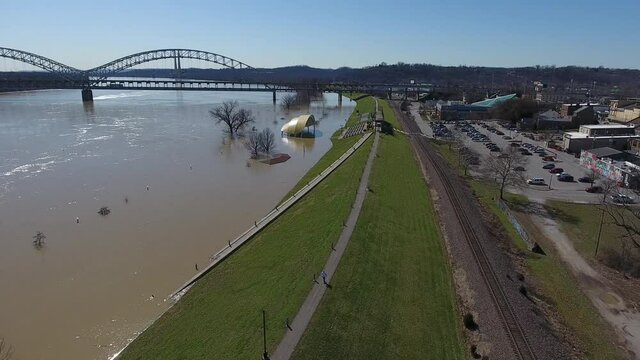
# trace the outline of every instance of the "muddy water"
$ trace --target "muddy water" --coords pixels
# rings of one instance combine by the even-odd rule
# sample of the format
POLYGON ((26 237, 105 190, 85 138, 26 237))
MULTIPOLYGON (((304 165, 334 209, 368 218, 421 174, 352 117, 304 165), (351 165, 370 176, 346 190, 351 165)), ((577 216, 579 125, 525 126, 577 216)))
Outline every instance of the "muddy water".
POLYGON ((347 101, 338 109, 336 95, 327 95, 325 102, 315 102, 309 110, 291 111, 288 115, 272 105, 271 93, 143 92, 94 91, 94 106, 82 106, 79 91, 62 90, 0 95, 0 335, 15 348, 14 359, 106 359, 168 307, 165 297, 194 273, 196 264, 203 267, 213 253, 271 209, 304 174, 330 147, 329 135, 342 125, 354 107, 347 101), (229 141, 209 118, 207 110, 226 99, 235 99, 256 114, 256 128, 272 127, 278 133, 284 121, 310 110, 320 122, 318 138, 295 141, 278 138, 277 151, 291 154, 290 161, 272 166, 247 162, 248 153, 239 142, 229 141), (47 236, 43 249, 33 248, 32 238, 38 230, 47 236), (108 206, 113 212, 104 218, 96 213, 101 206, 108 206))

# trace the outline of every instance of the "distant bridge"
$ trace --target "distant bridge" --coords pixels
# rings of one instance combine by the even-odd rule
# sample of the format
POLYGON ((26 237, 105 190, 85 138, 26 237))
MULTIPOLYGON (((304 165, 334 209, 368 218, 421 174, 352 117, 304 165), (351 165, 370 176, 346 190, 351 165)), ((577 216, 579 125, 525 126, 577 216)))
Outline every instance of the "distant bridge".
POLYGON ((0 47, 0 56, 32 65, 56 75, 56 80, 0 79, 0 90, 21 90, 41 88, 82 89, 82 101, 93 101, 92 89, 151 90, 187 90, 210 91, 256 91, 273 92, 274 103, 276 92, 303 90, 326 92, 379 92, 415 91, 426 92, 433 88, 429 85, 396 84, 340 83, 276 83, 238 82, 182 79, 181 59, 194 59, 214 63, 230 69, 254 69, 245 63, 226 56, 205 51, 189 49, 164 49, 141 52, 129 55, 88 70, 80 70, 39 55, 19 50, 0 47), (176 80, 110 79, 121 72, 137 65, 164 59, 173 59, 176 80))

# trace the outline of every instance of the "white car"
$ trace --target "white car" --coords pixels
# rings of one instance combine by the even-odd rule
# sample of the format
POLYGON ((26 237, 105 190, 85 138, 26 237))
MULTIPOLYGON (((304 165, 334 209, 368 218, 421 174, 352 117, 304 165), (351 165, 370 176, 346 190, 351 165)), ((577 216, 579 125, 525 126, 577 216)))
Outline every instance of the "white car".
POLYGON ((543 178, 535 177, 537 178, 532 178, 527 180, 527 183, 531 185, 543 185, 545 184, 545 180, 543 178))

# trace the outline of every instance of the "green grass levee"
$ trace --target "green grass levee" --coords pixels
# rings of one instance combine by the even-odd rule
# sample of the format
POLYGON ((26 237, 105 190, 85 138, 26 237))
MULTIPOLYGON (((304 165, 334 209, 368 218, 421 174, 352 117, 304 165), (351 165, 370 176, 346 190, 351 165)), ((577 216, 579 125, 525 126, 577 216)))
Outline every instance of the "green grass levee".
MULTIPOLYGON (((320 271, 331 250, 331 244, 336 242, 342 230, 342 222, 348 216, 372 142, 371 138, 339 168, 302 199, 226 260, 212 270, 194 285, 188 293, 128 346, 118 358, 123 360, 136 359, 258 359, 262 353, 262 308, 267 312, 267 349, 274 349, 283 335, 285 318, 293 318, 313 284, 312 275, 320 271)), ((322 161, 328 165, 344 153, 333 150, 326 154, 322 161)), ((342 140, 337 140, 337 149, 342 148, 342 140)), ((350 140, 343 143, 354 145, 350 140)))
MULTIPOLYGON (((407 138, 399 133, 394 136, 383 135, 370 177, 370 188, 352 237, 332 281, 333 288, 326 293, 293 356, 295 360, 310 359, 465 359, 460 318, 457 313, 450 269, 429 192, 407 138)), ((400 127, 388 105, 381 101, 386 119, 396 128, 400 127)))

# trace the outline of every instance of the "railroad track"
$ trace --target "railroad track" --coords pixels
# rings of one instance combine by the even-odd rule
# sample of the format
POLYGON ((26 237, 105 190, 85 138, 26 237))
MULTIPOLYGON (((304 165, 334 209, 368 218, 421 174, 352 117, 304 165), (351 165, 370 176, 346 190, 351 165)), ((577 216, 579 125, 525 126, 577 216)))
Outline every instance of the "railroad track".
MULTIPOLYGON (((426 156, 432 165, 440 179, 451 202, 455 213, 462 227, 463 233, 481 273, 484 282, 487 287, 501 319, 512 346, 518 358, 524 360, 537 359, 536 355, 531 348, 528 340, 520 324, 501 284, 490 262, 476 233, 467 213, 464 209, 456 191, 443 167, 442 160, 433 155, 433 150, 424 137, 413 138, 420 156, 423 160, 426 156)), ((399 112, 399 117, 406 131, 410 133, 422 133, 414 121, 408 120, 399 112)))

